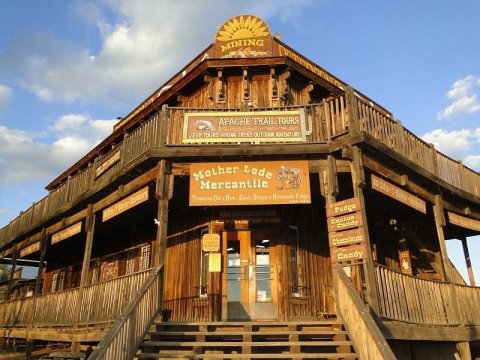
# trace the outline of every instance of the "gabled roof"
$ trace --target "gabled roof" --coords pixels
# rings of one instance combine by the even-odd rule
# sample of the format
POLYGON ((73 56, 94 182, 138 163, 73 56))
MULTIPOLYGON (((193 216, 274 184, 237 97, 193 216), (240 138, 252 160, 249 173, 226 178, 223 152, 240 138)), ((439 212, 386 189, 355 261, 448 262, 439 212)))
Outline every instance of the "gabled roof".
MULTIPOLYGON (((240 15, 226 21, 217 31, 214 42, 206 48, 184 67, 151 94, 138 106, 115 125, 111 134, 88 153, 50 183, 45 189, 52 190, 66 180, 68 176, 72 175, 88 166, 98 155, 109 150, 113 144, 121 140, 124 134, 134 129, 140 121, 161 107, 185 86, 194 79, 204 74, 209 69, 213 69, 233 67, 268 66, 283 65, 303 74, 335 95, 343 92, 349 85, 290 47, 271 34, 267 24, 261 19, 252 15, 240 15)), ((392 114, 382 107, 374 103, 366 96, 356 91, 357 96, 365 100, 382 112, 393 118, 392 114)))

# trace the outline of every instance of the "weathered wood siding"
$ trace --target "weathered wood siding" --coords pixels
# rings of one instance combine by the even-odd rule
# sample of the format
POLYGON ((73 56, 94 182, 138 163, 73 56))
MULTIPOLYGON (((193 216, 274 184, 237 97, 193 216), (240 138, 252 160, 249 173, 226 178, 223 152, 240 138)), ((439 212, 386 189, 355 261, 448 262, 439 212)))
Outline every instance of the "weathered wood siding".
POLYGON ((170 220, 169 233, 167 240, 167 245, 165 267, 165 283, 163 307, 169 311, 170 318, 175 321, 204 321, 220 319, 220 273, 210 273, 207 298, 200 298, 201 244, 201 238, 202 230, 208 229, 208 221, 200 211, 180 211, 171 212, 169 216, 170 220))

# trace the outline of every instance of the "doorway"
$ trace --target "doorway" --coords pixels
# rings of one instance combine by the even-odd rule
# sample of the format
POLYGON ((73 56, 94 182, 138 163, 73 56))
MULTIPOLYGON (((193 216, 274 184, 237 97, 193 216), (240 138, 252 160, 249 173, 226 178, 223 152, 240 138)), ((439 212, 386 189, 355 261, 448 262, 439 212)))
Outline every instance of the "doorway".
POLYGON ((223 279, 224 299, 222 309, 222 320, 254 320, 277 319, 277 306, 276 279, 274 245, 278 233, 274 228, 264 230, 250 230, 226 231, 222 233, 224 262, 223 279))

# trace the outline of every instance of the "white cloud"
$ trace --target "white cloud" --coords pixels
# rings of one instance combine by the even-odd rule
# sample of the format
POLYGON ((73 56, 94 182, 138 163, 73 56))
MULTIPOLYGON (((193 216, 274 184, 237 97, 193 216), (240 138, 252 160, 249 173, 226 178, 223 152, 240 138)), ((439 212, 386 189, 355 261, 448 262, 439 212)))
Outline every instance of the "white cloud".
POLYGON ((314 2, 310 0, 267 0, 252 3, 211 0, 186 0, 180 2, 176 0, 145 0, 140 2, 127 0, 106 0, 102 2, 77 2, 77 14, 84 22, 85 27, 94 25, 100 34, 101 42, 96 50, 60 39, 49 33, 36 32, 9 44, 4 55, 0 54, 0 68, 4 69, 5 73, 20 79, 21 84, 43 101, 86 101, 99 100, 114 104, 132 105, 132 97, 136 102, 160 85, 213 41, 214 34, 223 21, 234 15, 244 13, 254 13, 264 17, 276 16, 285 21, 292 21, 299 16, 303 9, 314 2))
POLYGON ((469 167, 478 171, 480 171, 480 155, 469 155, 464 158, 464 164, 469 167))
POLYGON ((5 111, 9 107, 12 95, 12 91, 10 87, 0 84, 0 114, 5 111))
POLYGON ((452 158, 456 160, 463 160, 466 165, 477 169, 480 161, 480 155, 470 153, 475 152, 480 153, 480 148, 475 145, 480 143, 480 128, 475 129, 465 129, 449 131, 442 129, 436 129, 422 136, 422 139, 427 142, 434 144, 436 149, 452 158))
POLYGON ((5 126, 0 126, 0 162, 2 170, 0 174, 0 184, 13 184, 36 180, 49 181, 74 163, 110 133, 117 120, 95 120, 86 115, 69 114, 58 118, 52 126, 40 134, 9 128, 5 126), (53 136, 56 140, 51 144, 42 142, 42 138, 46 135, 53 136))
POLYGON ((448 107, 438 113, 439 119, 449 119, 460 115, 469 114, 480 111, 480 102, 477 95, 480 93, 480 78, 470 75, 462 79, 456 81, 452 86, 451 90, 448 90, 447 97, 453 101, 448 107))

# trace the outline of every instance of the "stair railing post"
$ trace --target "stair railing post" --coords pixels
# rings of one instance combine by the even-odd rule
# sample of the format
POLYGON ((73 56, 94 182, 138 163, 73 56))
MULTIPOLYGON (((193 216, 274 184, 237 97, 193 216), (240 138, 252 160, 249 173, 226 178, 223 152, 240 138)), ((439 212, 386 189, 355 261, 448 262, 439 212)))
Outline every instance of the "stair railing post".
MULTIPOLYGON (((88 204, 87 215, 88 213, 85 223, 85 231, 87 232, 86 239, 82 269, 79 288, 76 301, 75 310, 72 327, 73 330, 77 329, 79 325, 81 315, 84 290, 85 286, 87 285, 92 246, 94 234, 96 215, 93 211, 93 204, 88 204)), ((80 343, 72 340, 71 349, 73 353, 79 351, 80 343)))

